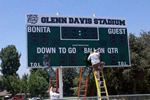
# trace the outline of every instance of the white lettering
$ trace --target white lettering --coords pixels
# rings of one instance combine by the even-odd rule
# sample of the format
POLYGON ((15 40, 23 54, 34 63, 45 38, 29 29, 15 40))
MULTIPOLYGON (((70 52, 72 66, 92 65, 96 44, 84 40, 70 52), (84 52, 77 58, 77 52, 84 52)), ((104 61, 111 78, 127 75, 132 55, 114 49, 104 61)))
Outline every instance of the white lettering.
POLYGON ((28 26, 27 28, 27 32, 31 32, 36 33, 37 32, 50 33, 51 32, 51 28, 47 26, 28 26))
POLYGON ((96 48, 98 49, 94 48, 84 48, 84 53, 89 53, 96 49, 99 53, 105 53, 105 48, 96 48))
POLYGON ((108 30, 108 34, 125 34, 125 32, 126 34, 125 29, 119 28, 109 28, 108 30))
POLYGON ((48 48, 42 47, 37 47, 37 54, 43 53, 41 54, 50 53, 56 53, 56 48, 52 47, 48 48))
POLYGON ((107 48, 107 51, 109 54, 118 53, 118 48, 107 48))
POLYGON ((105 49, 103 48, 98 48, 98 52, 101 53, 105 53, 105 49))
POLYGON ((31 62, 30 65, 30 67, 40 67, 41 66, 40 63, 35 62, 31 62))
POLYGON ((125 61, 118 61, 118 65, 122 66, 126 66, 127 65, 125 61))
POLYGON ((92 52, 93 49, 91 48, 84 48, 84 53, 88 53, 92 52))
POLYGON ((59 47, 59 53, 61 53, 65 54, 67 50, 66 49, 65 47, 59 47))
POLYGON ((76 53, 76 48, 74 46, 73 48, 69 47, 68 49, 68 53, 72 54, 73 52, 73 54, 76 53))

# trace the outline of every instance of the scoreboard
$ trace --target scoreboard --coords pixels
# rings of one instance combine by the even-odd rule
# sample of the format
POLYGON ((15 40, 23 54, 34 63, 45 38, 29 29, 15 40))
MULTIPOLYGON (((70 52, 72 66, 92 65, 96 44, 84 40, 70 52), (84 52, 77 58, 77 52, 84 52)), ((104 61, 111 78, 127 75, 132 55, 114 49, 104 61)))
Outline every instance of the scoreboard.
POLYGON ((48 66, 57 67, 61 66, 64 67, 83 67, 87 66, 86 62, 88 54, 93 50, 96 49, 100 52, 100 59, 105 62, 105 67, 127 67, 131 65, 130 60, 129 49, 128 36, 127 29, 125 24, 125 20, 113 19, 91 18, 69 17, 63 17, 55 16, 57 17, 49 16, 45 16, 35 15, 29 14, 31 15, 27 15, 27 23, 26 27, 27 33, 27 39, 28 61, 28 67, 33 68, 43 68, 48 66))

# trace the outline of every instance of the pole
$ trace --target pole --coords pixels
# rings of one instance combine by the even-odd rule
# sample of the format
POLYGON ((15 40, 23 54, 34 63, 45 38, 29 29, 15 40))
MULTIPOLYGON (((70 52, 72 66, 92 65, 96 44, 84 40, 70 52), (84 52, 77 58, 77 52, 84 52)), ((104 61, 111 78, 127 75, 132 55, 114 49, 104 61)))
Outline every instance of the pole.
POLYGON ((57 67, 56 72, 56 92, 58 92, 59 84, 59 72, 58 74, 59 71, 57 67))
POLYGON ((62 71, 62 67, 59 67, 59 89, 60 99, 63 99, 63 82, 62 71))

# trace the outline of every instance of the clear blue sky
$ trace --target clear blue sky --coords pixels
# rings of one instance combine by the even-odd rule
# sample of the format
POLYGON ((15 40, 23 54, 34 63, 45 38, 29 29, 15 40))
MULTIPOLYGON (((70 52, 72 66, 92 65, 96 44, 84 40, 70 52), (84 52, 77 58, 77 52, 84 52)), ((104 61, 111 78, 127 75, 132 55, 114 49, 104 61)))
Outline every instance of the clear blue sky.
POLYGON ((53 16, 54 14, 55 16, 58 11, 62 16, 79 16, 92 17, 93 13, 95 13, 97 18, 98 17, 117 18, 122 18, 126 19, 128 31, 128 33, 134 33, 135 35, 139 35, 142 30, 146 31, 150 31, 150 0, 0 0, 0 49, 6 47, 6 46, 11 44, 16 45, 17 49, 21 54, 21 66, 18 72, 20 76, 21 75, 28 72, 27 69, 27 42, 25 26, 26 26, 25 20, 26 18, 26 14, 30 14, 35 13, 33 14, 49 15, 53 16))

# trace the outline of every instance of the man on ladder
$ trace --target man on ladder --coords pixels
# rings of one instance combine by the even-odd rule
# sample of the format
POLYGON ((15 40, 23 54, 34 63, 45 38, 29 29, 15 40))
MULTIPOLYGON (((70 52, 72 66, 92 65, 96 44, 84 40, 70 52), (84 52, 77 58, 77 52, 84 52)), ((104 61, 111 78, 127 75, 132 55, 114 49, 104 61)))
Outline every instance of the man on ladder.
POLYGON ((97 52, 98 51, 94 49, 94 51, 89 53, 91 54, 89 55, 87 60, 90 61, 91 61, 93 67, 97 74, 97 77, 100 81, 100 68, 101 70, 100 65, 100 54, 101 53, 97 52))
POLYGON ((98 97, 99 95, 99 100, 109 100, 109 98, 107 90, 106 84, 103 73, 103 68, 102 70, 104 63, 105 62, 101 62, 100 59, 100 53, 98 52, 96 51, 98 50, 94 50, 93 53, 92 51, 88 57, 88 61, 91 61, 92 65, 94 69, 95 70, 93 71, 97 73, 94 73, 94 77, 95 79, 97 89, 98 97))

